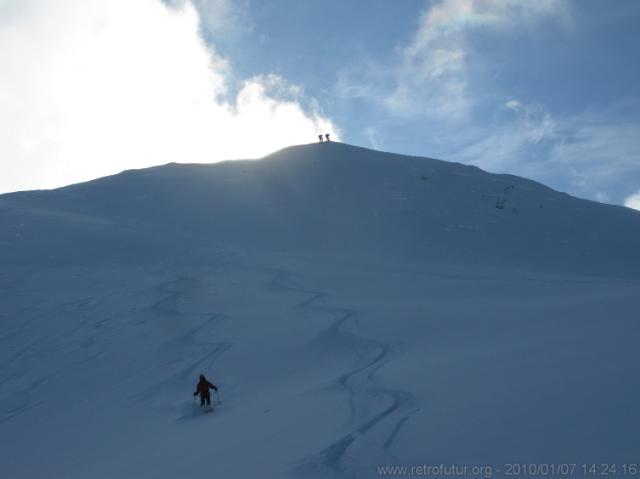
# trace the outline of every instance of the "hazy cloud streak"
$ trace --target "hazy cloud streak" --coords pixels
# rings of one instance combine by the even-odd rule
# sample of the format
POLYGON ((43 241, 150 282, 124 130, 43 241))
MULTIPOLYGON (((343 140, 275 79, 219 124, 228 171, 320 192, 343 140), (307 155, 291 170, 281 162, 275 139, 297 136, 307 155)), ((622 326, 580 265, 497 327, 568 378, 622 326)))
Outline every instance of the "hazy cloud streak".
POLYGON ((500 28, 521 24, 543 16, 552 15, 559 11, 560 2, 556 0, 543 0, 532 2, 525 0, 443 0, 428 6, 421 15, 418 28, 410 43, 399 50, 401 61, 395 73, 395 88, 384 102, 394 114, 405 116, 423 116, 439 118, 448 121, 466 119, 474 105, 474 98, 470 91, 472 79, 469 70, 468 59, 472 51, 467 35, 477 29, 500 28))

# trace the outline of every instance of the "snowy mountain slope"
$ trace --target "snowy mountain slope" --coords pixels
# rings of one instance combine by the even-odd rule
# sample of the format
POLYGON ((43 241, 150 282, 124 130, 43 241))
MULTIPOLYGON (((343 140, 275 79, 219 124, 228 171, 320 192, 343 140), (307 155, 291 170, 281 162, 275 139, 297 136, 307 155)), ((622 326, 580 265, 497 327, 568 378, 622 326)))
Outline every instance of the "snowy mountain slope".
POLYGON ((21 215, 43 215, 50 220, 84 234, 129 236, 129 242, 152 233, 155 244, 176 233, 194 237, 203 245, 239 245, 248 248, 335 254, 384 255, 407 261, 444 259, 468 265, 469 261, 511 266, 545 266, 555 271, 638 275, 640 264, 635 250, 640 231, 639 214, 631 209, 579 200, 519 177, 489 174, 473 167, 422 158, 393 155, 336 143, 293 147, 276 153, 261 161, 237 161, 211 165, 172 165, 135 171, 54 191, 22 193, 2 196, 3 214, 9 237, 29 227, 21 215), (13 220, 6 218, 7 212, 23 209, 13 220))
POLYGON ((223 477, 377 477, 377 466, 388 464, 502 464, 506 462, 634 462, 640 450, 637 376, 640 292, 640 215, 632 210, 575 199, 523 178, 485 173, 476 168, 421 158, 405 157, 335 143, 287 148, 260 161, 237 161, 211 165, 172 165, 135 171, 53 191, 0 195, 0 365, 0 462, 5 477, 117 477, 187 477, 214 474, 223 477), (222 403, 211 416, 194 416, 191 393, 201 371, 220 386, 222 403))

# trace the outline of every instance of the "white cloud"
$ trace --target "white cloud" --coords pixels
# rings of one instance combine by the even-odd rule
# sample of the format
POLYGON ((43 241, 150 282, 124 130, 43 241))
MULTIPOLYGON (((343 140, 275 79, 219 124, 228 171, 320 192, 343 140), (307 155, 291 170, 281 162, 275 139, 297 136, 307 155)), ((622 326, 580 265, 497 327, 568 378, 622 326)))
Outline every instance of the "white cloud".
POLYGON ((626 206, 633 209, 640 210, 640 190, 636 193, 631 195, 625 199, 624 204, 626 206))
POLYGON ((31 0, 2 2, 0 32, 0 191, 60 186, 120 171, 173 161, 208 162, 231 158, 259 157, 287 144, 313 141, 319 132, 332 132, 334 137, 339 134, 332 123, 306 102, 301 91, 277 76, 267 75, 244 80, 236 96, 229 98, 229 79, 233 73, 229 63, 199 36, 200 17, 190 1, 171 9, 158 0, 31 0))
POLYGON ((380 134, 376 128, 370 127, 366 127, 362 132, 368 143, 370 147, 377 150, 381 149, 381 145, 380 134))
POLYGON ((385 104, 393 113, 404 116, 429 116, 452 120, 465 119, 474 105, 473 96, 470 92, 470 77, 468 59, 472 51, 467 37, 470 32, 482 28, 503 28, 524 24, 542 16, 558 14, 561 10, 559 0, 441 0, 435 4, 431 3, 422 13, 418 29, 409 44, 400 50, 401 63, 396 72, 396 85, 394 91, 385 99, 385 104))
POLYGON ((512 172, 516 171, 520 174, 536 174, 537 162, 527 162, 527 158, 523 157, 524 153, 544 142, 554 141, 557 137, 557 122, 545 108, 537 104, 525 104, 517 100, 510 100, 504 104, 504 109, 510 113, 511 117, 503 123, 501 127, 492 128, 489 132, 483 128, 474 134, 478 139, 472 139, 461 151, 453 153, 452 158, 458 161, 476 165, 493 172, 512 172))
POLYGON ((166 4, 177 8, 181 8, 188 4, 193 5, 197 10, 199 14, 201 27, 207 35, 233 37, 251 31, 253 27, 249 13, 249 7, 248 0, 161 0, 166 4))
POLYGON ((505 103, 504 107, 509 110, 517 111, 521 111, 523 107, 522 108, 522 104, 519 101, 515 100, 510 100, 505 103))
POLYGON ((601 191, 596 191, 594 195, 595 200, 602 203, 611 203, 612 201, 610 196, 607 192, 601 191))
POLYGON ((625 199, 621 195, 638 177, 640 142, 638 122, 625 122, 583 114, 571 117, 553 116, 541 105, 524 103, 517 100, 509 100, 501 110, 514 117, 509 119, 500 118, 498 126, 487 129, 481 126, 473 129, 462 141, 467 145, 459 151, 453 151, 449 158, 476 165, 493 172, 505 172, 526 176, 564 190, 576 196, 589 198, 604 202, 622 203, 625 199))
MULTIPOLYGON (((594 191, 605 189, 612 191, 619 191, 628 187, 627 182, 638 175, 640 143, 640 124, 636 122, 607 121, 600 119, 595 119, 588 115, 584 115, 563 120, 559 129, 560 141, 556 142, 550 150, 546 164, 540 166, 550 172, 561 173, 568 177, 573 193, 583 196, 591 197, 594 191)), ((617 201, 621 200, 618 192, 617 201)))

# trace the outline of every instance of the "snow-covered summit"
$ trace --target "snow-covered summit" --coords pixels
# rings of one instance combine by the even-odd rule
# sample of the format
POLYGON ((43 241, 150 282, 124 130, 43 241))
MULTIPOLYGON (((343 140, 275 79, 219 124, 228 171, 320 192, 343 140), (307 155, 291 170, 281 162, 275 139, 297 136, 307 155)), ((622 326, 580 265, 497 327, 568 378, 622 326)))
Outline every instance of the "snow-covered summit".
MULTIPOLYGON (((385 153, 338 143, 326 143, 289 147, 259 160, 231 161, 214 164, 174 164, 134 171, 51 191, 19 193, 0 197, 0 212, 5 225, 2 243, 18 250, 25 242, 32 256, 29 228, 32 222, 53 220, 65 255, 65 244, 76 235, 100 248, 102 235, 122 234, 122 241, 142 241, 142 249, 147 252, 151 243, 162 246, 163 239, 178 234, 196 244, 216 247, 235 246, 252 249, 370 258, 377 257, 423 263, 436 261, 459 265, 475 264, 627 276, 640 274, 640 257, 635 249, 640 240, 640 214, 629 209, 576 199, 524 178, 487 173, 475 167, 423 158, 385 153)), ((50 256, 57 246, 54 234, 45 249, 50 256)))
MULTIPOLYGON (((525 179, 436 160, 383 153, 337 143, 292 146, 261 159, 210 164, 174 164, 133 171, 50 191, 23 192, 0 196, 0 473, 3 478, 119 478, 254 477, 339 478, 425 475, 427 466, 480 466, 456 477, 503 477, 506 464, 575 465, 572 477, 590 476, 582 464, 636 464, 640 453, 640 390, 637 379, 640 333, 640 214, 629 209, 576 199, 525 179), (200 373, 219 386, 213 414, 202 415, 192 396, 200 373)), ((535 467, 527 475, 549 473, 535 467)))

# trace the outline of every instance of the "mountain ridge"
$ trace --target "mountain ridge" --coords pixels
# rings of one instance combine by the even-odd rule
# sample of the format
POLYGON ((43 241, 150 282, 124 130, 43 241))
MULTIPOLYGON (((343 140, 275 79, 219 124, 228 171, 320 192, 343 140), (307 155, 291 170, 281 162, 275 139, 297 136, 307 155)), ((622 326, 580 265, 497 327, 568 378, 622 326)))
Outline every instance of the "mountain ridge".
POLYGON ((640 452, 640 388, 637 380, 640 292, 639 215, 632 211, 579 200, 527 181, 495 176, 472 167, 391 155, 335 144, 315 144, 278 151, 265 159, 190 166, 172 165, 139 170, 57 190, 0 196, 0 455, 4 475, 17 479, 47 475, 72 479, 127 477, 222 477, 371 478, 386 464, 485 464, 496 477, 503 464, 591 464, 597 457, 609 463, 631 464, 640 452), (213 414, 201 414, 192 392, 201 373, 218 386, 213 414))
MULTIPOLYGON (((552 270, 569 273, 633 276, 640 273, 640 259, 634 252, 636 242, 640 241, 640 214, 630 209, 581 200, 523 177, 490 174, 476 167, 427 158, 392 154, 334 142, 288 147, 256 160, 233 160, 210 164, 171 164, 135 170, 53 190, 0 195, 0 207, 19 216, 18 209, 27 215, 30 208, 46 215, 46 211, 69 214, 81 218, 115 222, 140 234, 176 230, 200 243, 239 244, 246 248, 333 252, 369 256, 392 255, 410 261, 464 264, 478 263, 552 270)), ((14 230, 21 229, 13 220, 14 230)))

